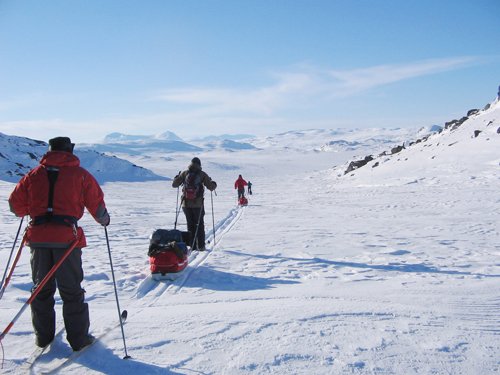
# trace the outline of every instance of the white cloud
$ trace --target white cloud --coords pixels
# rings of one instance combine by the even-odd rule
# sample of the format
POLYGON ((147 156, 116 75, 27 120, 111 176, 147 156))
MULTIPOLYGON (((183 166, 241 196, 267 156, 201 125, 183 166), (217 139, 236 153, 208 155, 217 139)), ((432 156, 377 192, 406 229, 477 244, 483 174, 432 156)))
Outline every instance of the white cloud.
POLYGON ((319 99, 344 97, 356 95, 389 84, 409 79, 463 68, 478 62, 478 57, 458 57, 457 58, 437 59, 419 61, 406 64, 388 64, 358 69, 346 70, 322 69, 309 66, 302 66, 293 70, 274 74, 275 82, 270 85, 258 88, 248 89, 222 88, 182 88, 165 90, 153 99, 178 104, 184 104, 202 108, 211 113, 225 114, 244 112, 265 115, 270 115, 283 108, 290 108, 307 105, 319 99))
POLYGON ((312 84, 310 75, 305 73, 284 73, 277 76, 277 82, 272 85, 253 89, 211 88, 185 88, 165 90, 153 99, 179 104, 198 105, 206 109, 211 108, 211 112, 221 112, 227 113, 240 112, 268 114, 272 113, 273 111, 286 105, 288 97, 304 91, 312 84))
POLYGON ((430 75, 462 68, 469 66, 477 62, 479 58, 473 57, 457 57, 459 58, 437 59, 425 60, 407 64, 389 64, 359 69, 349 70, 332 70, 328 71, 328 75, 334 79, 333 89, 341 90, 344 95, 352 95, 364 91, 388 84, 413 78, 430 75))
MULTIPOLYGON (((351 121, 344 117, 332 116, 331 112, 340 99, 356 96, 389 84, 415 78, 464 68, 482 61, 477 57, 458 57, 456 58, 426 60, 402 64, 389 64, 350 70, 338 70, 321 68, 310 65, 297 66, 271 75, 273 80, 271 84, 252 88, 234 88, 224 87, 206 88, 202 87, 176 88, 165 90, 154 96, 153 100, 168 103, 166 107, 148 115, 137 114, 133 116, 98 116, 94 119, 86 121, 51 119, 36 121, 0 121, 0 132, 30 136, 45 140, 58 135, 67 135, 75 138, 75 142, 89 142, 101 139, 110 132, 118 131, 130 134, 156 134, 171 129, 183 138, 201 134, 214 134, 226 132, 263 133, 267 129, 279 130, 289 129, 293 126, 312 127, 327 123, 335 127, 335 121, 351 121), (301 125, 297 123, 307 121, 301 125)), ((357 118, 353 113, 353 122, 357 118)))

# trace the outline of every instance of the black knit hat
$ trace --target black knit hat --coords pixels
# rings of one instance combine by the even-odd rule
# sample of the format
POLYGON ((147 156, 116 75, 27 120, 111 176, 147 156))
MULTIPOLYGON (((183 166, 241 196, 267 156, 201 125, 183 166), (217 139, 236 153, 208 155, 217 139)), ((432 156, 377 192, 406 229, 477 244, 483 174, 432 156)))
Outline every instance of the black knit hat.
POLYGON ((71 139, 68 137, 57 137, 49 140, 49 151, 63 151, 72 153, 75 144, 71 143, 71 139))
POLYGON ((201 167, 201 162, 199 158, 198 157, 194 157, 191 161, 192 164, 196 164, 201 167))

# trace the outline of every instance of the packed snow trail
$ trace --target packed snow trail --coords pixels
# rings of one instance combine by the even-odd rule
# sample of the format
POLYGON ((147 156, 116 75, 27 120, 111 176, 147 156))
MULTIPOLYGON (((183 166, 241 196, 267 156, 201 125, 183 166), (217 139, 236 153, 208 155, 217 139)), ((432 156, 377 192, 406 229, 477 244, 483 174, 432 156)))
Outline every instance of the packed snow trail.
MULTIPOLYGON (((138 286, 134 298, 139 300, 140 305, 149 307, 155 305, 157 300, 166 292, 178 293, 192 273, 195 269, 202 265, 215 248, 207 248, 207 250, 202 252, 196 251, 192 251, 188 258, 189 260, 188 267, 176 276, 175 275, 173 280, 156 281, 149 274, 138 286), (148 295, 152 296, 151 300, 145 301, 148 295)), ((217 247, 221 240, 232 228, 235 224, 242 216, 244 211, 244 207, 239 206, 234 208, 221 220, 215 225, 216 243, 217 247)), ((206 237, 207 243, 214 243, 214 234, 213 229, 208 231, 206 237)))

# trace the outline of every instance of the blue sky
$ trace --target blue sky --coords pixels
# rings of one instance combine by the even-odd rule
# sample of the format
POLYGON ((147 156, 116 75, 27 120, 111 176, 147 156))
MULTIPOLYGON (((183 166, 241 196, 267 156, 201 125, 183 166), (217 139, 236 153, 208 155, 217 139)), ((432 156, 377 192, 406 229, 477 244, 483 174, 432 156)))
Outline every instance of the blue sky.
POLYGON ((328 0, 197 0, 92 0, 0 0, 0 132, 44 140, 59 135, 69 135, 76 143, 98 141, 111 132, 146 135, 172 131, 185 139, 222 133, 266 135, 292 130, 317 128, 412 127, 440 124, 465 114, 468 109, 481 108, 495 98, 500 80, 500 0, 328 0))

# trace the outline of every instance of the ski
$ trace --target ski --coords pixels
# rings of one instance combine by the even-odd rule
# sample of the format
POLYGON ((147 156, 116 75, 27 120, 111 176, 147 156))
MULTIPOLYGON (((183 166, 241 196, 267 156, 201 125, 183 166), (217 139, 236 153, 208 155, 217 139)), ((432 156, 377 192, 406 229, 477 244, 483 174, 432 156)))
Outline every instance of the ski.
MULTIPOLYGON (((54 374, 67 367, 83 354, 96 343, 104 338, 117 327, 120 325, 114 325, 116 326, 109 327, 102 333, 97 337, 95 337, 94 341, 80 350, 72 352, 69 356, 55 364, 55 366, 51 368, 40 371, 36 371, 36 373, 47 374, 54 374)), ((26 371, 30 373, 36 363, 42 356, 50 345, 44 348, 37 348, 37 349, 28 359, 26 363, 27 367, 20 368, 20 370, 25 369, 24 374, 26 371), (38 353, 34 356, 35 352, 38 353), (29 365, 28 362, 32 362, 29 365)), ((127 310, 123 310, 120 316, 121 320, 120 324, 124 324, 126 322, 128 314, 127 310)))
POLYGON ((182 270, 181 272, 175 273, 167 273, 163 274, 159 273, 155 273, 151 274, 151 276, 152 280, 157 281, 174 281, 181 277, 183 274, 182 270))
POLYGON ((65 329, 61 329, 55 334, 54 339, 51 343, 44 347, 35 347, 35 348, 30 355, 18 368, 20 373, 28 373, 43 354, 50 351, 51 348, 57 339, 61 336, 65 329))
POLYGON ((44 347, 36 347, 31 354, 18 368, 18 373, 29 373, 31 369, 39 358, 47 351, 50 346, 50 344, 44 347))

